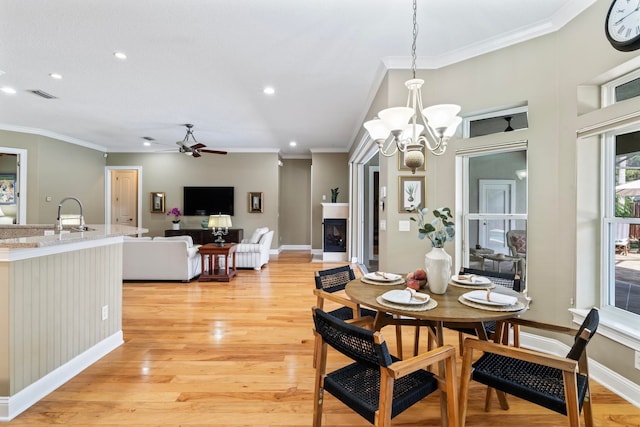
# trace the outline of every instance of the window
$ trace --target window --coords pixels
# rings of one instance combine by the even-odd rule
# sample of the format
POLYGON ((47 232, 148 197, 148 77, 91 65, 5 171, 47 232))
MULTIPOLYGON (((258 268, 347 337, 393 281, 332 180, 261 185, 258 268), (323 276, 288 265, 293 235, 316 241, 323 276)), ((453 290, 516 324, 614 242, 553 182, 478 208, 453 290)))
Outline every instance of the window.
POLYGON ((603 85, 602 86, 602 107, 604 107, 629 99, 640 96, 640 70, 634 71, 609 82, 603 85))
POLYGON ((603 272, 602 307, 640 315, 640 252, 637 247, 640 236, 640 129, 631 132, 614 134, 604 138, 604 168, 605 172, 603 230, 604 234, 602 252, 604 267, 603 272))
POLYGON ((465 118, 463 128, 463 137, 468 138, 513 131, 528 128, 527 106, 496 111, 465 118))
POLYGON ((526 284, 526 272, 527 188, 527 158, 526 143, 515 143, 506 145, 497 150, 465 153, 458 158, 462 167, 462 184, 466 188, 461 192, 467 196, 463 202, 462 257, 462 266, 479 269, 518 273, 526 284))

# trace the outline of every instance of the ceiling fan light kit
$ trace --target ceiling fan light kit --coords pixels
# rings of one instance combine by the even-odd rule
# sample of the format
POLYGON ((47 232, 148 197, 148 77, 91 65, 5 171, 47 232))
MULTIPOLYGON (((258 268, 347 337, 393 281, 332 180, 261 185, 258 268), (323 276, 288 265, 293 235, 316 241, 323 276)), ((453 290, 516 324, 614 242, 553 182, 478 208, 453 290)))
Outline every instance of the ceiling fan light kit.
POLYGON ((205 149, 206 145, 198 142, 195 137, 193 133, 194 124, 185 124, 184 126, 188 129, 183 140, 175 143, 179 146, 179 152, 184 154, 188 156, 196 157, 196 158, 201 156, 201 153, 207 153, 227 155, 227 151, 213 150, 205 149), (190 145, 190 139, 196 144, 190 145))
POLYGON ((453 136, 462 120, 457 114, 462 110, 460 106, 453 104, 444 104, 423 108, 421 90, 425 80, 415 78, 416 72, 417 7, 417 0, 413 0, 413 7, 412 73, 414 77, 404 83, 409 92, 406 107, 393 107, 382 110, 378 114, 378 118, 364 123, 364 127, 378 146, 379 153, 386 157, 391 157, 399 151, 404 153, 405 164, 415 175, 415 170, 424 164, 423 148, 425 147, 435 155, 441 155, 445 153, 449 139, 453 136), (423 124, 418 124, 419 119, 423 124))

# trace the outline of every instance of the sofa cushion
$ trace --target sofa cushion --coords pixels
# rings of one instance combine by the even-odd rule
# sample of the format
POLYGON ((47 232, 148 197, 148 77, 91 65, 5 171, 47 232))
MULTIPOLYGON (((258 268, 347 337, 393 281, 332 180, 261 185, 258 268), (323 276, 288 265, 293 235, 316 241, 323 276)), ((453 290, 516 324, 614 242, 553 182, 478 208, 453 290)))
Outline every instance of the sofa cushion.
POLYGON ((247 243, 255 244, 259 242, 262 236, 263 236, 269 231, 268 227, 263 227, 261 228, 257 228, 254 232, 250 238, 247 243))
POLYGON ((193 241, 191 236, 187 235, 183 235, 181 236, 168 236, 170 237, 157 236, 152 239, 155 241, 163 241, 161 240, 170 241, 183 241, 187 242, 187 247, 189 248, 193 247, 193 241))
POLYGON ((124 240, 129 241, 151 241, 152 239, 153 238, 149 236, 139 237, 132 236, 126 235, 128 236, 124 236, 124 240))

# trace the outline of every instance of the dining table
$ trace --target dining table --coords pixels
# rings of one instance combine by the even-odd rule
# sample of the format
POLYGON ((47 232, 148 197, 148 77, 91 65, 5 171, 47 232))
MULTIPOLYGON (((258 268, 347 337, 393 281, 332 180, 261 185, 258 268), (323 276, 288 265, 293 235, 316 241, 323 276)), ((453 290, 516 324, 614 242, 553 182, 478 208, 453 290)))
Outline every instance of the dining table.
MULTIPOLYGON (((345 288, 345 292, 350 299, 377 312, 374 324, 374 329, 379 330, 386 325, 393 324, 424 326, 429 326, 433 332, 438 347, 444 345, 444 327, 451 325, 475 328, 479 339, 489 340, 482 322, 499 321, 516 317, 528 310, 528 302, 525 296, 513 290, 493 284, 462 284, 451 280, 443 294, 432 293, 428 288, 417 290, 418 294, 428 294, 429 301, 423 304, 407 305, 388 302, 381 296, 391 290, 405 290, 404 275, 400 280, 390 281, 382 281, 372 280, 364 276, 350 281, 345 288), (474 302, 464 297, 466 293, 474 291, 486 292, 487 288, 493 293, 517 299, 515 303, 507 306, 486 304, 474 302)), ((441 404, 446 408, 447 395, 442 395, 441 404)), ((443 425, 448 425, 448 420, 443 420, 443 425)), ((440 366, 440 372, 444 372, 444 366, 440 366)))

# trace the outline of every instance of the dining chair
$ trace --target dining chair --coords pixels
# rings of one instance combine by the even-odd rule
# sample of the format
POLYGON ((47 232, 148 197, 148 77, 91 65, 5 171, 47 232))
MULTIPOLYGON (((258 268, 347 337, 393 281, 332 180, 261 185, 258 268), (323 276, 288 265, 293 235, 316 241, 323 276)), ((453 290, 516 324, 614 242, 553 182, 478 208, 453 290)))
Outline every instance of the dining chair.
MULTIPOLYGON (((338 293, 343 291, 348 283, 356 278, 354 270, 348 265, 317 271, 315 273, 315 288, 314 293, 317 297, 316 306, 324 310, 324 300, 339 304, 340 307, 327 312, 331 315, 345 321, 350 321, 358 318, 367 316, 375 318, 377 311, 362 307, 345 296, 338 293)), ((401 326, 396 324, 396 337, 398 357, 402 358, 402 343, 401 326)))
POLYGON ((457 427, 458 407, 456 383, 455 348, 449 344, 403 361, 392 356, 381 333, 370 329, 373 318, 367 317, 348 323, 326 313, 314 306, 313 313, 315 339, 320 343, 315 365, 316 369, 314 392, 314 414, 313 427, 320 427, 322 423, 323 404, 326 400, 325 392, 329 393, 375 426, 390 426, 392 419, 433 392, 440 391, 442 420, 448 420, 448 425, 457 427), (349 364, 327 373, 327 356, 329 347, 351 359, 349 364), (424 368, 436 364, 445 366, 436 375, 424 368), (446 406, 442 400, 446 398, 446 406))
MULTIPOLYGON (((446 323, 443 325, 449 329, 458 331, 459 347, 460 355, 462 355, 463 347, 464 334, 474 335, 486 340, 491 339, 494 335, 496 326, 496 322, 484 322, 480 323, 465 324, 457 323, 446 323)), ((523 291, 523 286, 519 275, 510 273, 501 273, 493 271, 474 269, 462 267, 459 273, 461 275, 476 275, 489 278, 494 284, 510 289, 519 293, 523 291)), ((517 325, 513 325, 514 346, 519 347, 519 329, 517 325)), ((509 335, 504 333, 505 343, 508 343, 509 335)))
MULTIPOLYGON (((580 426, 580 412, 584 408, 585 426, 593 427, 593 420, 590 395, 586 346, 596 331, 599 323, 599 314, 596 308, 592 308, 578 329, 516 318, 507 320, 509 322, 517 322, 524 326, 555 332, 574 335, 573 345, 565 358, 493 342, 482 341, 471 338, 465 339, 460 394, 461 405, 460 410, 461 425, 464 427, 467 407, 469 384, 472 379, 498 391, 501 407, 506 410, 508 406, 504 393, 510 394, 567 416, 570 427, 580 426), (475 349, 484 353, 477 361, 473 362, 475 349)), ((490 410, 487 404, 485 410, 490 410)))

